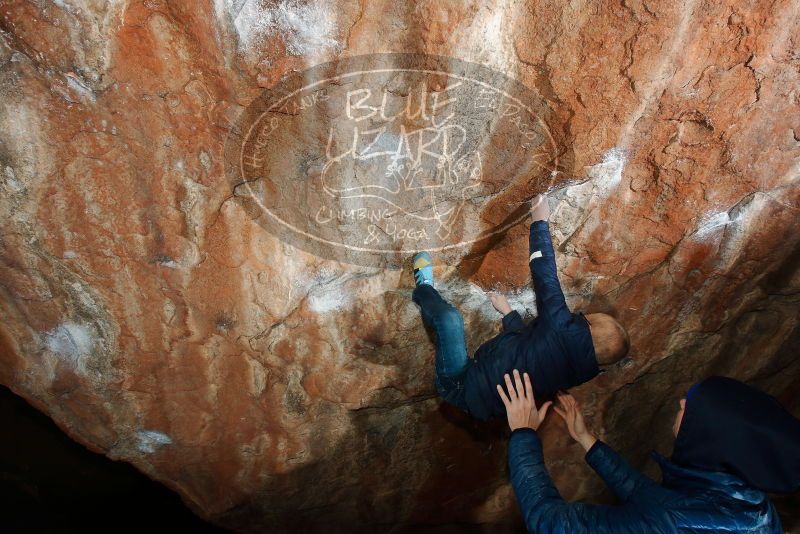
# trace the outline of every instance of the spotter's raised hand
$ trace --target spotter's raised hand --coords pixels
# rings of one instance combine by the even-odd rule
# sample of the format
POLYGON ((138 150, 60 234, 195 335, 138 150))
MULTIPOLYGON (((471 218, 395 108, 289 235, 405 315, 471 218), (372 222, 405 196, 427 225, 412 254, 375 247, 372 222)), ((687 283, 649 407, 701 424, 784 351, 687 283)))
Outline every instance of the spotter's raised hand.
POLYGON ((509 374, 504 375, 508 395, 498 383, 497 390, 505 406, 509 425, 512 431, 521 428, 530 428, 534 430, 538 429, 552 403, 548 401, 540 408, 536 409, 534 394, 529 375, 524 372, 524 383, 519 372, 516 368, 513 372, 514 378, 513 384, 509 374))

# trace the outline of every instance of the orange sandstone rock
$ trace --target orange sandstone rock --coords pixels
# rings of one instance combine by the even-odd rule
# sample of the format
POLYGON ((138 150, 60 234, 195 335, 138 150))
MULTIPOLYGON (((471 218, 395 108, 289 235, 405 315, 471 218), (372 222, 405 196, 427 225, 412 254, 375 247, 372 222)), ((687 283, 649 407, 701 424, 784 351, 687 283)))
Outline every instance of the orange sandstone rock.
MULTIPOLYGON (((265 211, 228 176, 226 145, 245 111, 263 94, 318 63, 392 51, 450 57, 484 66, 521 82, 541 104, 559 156, 570 164, 550 179, 520 152, 520 133, 491 137, 501 123, 486 126, 486 198, 470 197, 471 216, 458 222, 463 235, 505 220, 532 195, 552 185, 552 225, 563 286, 572 309, 613 312, 627 325, 632 341, 631 357, 576 391, 595 430, 639 466, 653 447, 669 453, 669 431, 677 400, 691 383, 710 373, 728 374, 760 385, 796 410, 800 377, 798 354, 798 238, 800 130, 797 4, 789 0, 767 3, 552 2, 548 0, 461 2, 182 0, 62 0, 52 2, 0 1, 0 126, 0 281, 0 379, 88 448, 128 462, 176 491, 197 514, 236 531, 376 531, 395 525, 493 524, 492 530, 519 529, 519 514, 505 473, 505 422, 481 425, 440 402, 433 386, 433 345, 410 298, 413 281, 407 269, 347 261, 287 241, 264 226, 265 211)), ((523 219, 481 246, 460 248, 435 270, 440 291, 464 313, 470 351, 498 330, 500 321, 482 291, 501 287, 521 312, 535 309, 526 266, 527 224, 523 219)), ((327 132, 310 128, 347 112, 330 101, 324 113, 265 150, 287 161, 273 167, 262 198, 289 195, 291 181, 323 176, 308 147, 324 146, 327 132), (305 161, 302 172, 286 162, 305 161)), ((550 470, 565 499, 603 500, 602 487, 555 418, 542 427, 550 470)), ((304 209, 320 198, 297 195, 290 209, 304 209)), ((349 237, 355 222, 336 227, 349 237)))

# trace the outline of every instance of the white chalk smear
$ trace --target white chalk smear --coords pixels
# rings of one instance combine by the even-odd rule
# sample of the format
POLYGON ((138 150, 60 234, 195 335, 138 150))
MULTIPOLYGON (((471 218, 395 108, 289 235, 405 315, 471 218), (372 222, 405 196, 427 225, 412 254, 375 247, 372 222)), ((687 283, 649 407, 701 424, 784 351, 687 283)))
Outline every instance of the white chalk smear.
POLYGON ((61 9, 68 12, 72 13, 73 11, 73 7, 62 0, 52 0, 55 5, 61 9))
POLYGON ((199 159, 201 164, 207 171, 211 170, 211 157, 205 151, 201 150, 199 154, 199 159))
POLYGON ((730 210, 719 212, 713 215, 707 216, 703 218, 695 231, 691 235, 701 239, 711 237, 717 231, 739 222, 745 214, 750 203, 748 202, 741 206, 739 204, 730 210), (733 212, 733 217, 730 216, 733 212))
POLYGON ((351 301, 347 292, 343 287, 315 287, 310 292, 308 296, 308 303, 311 310, 317 313, 322 313, 344 309, 349 306, 351 301))
POLYGON ((717 229, 722 228, 731 223, 731 221, 728 212, 724 211, 705 218, 699 225, 694 233, 699 237, 703 237, 717 229))
POLYGON ((148 453, 154 453, 159 447, 173 443, 171 438, 167 435, 161 432, 153 430, 143 430, 137 432, 137 447, 141 452, 148 453))
POLYGON ((239 37, 239 47, 247 49, 257 47, 267 36, 280 35, 283 39, 290 54, 300 56, 319 52, 326 48, 339 48, 340 44, 334 37, 336 33, 336 18, 328 4, 324 2, 314 2, 302 3, 296 0, 283 0, 273 7, 267 7, 266 3, 260 0, 217 0, 217 11, 228 11, 233 18, 235 27, 239 37))
POLYGON ((468 26, 461 29, 460 25, 454 27, 454 42, 458 48, 456 56, 478 63, 485 64, 491 67, 508 72, 516 70, 518 62, 515 55, 512 32, 508 30, 513 27, 513 22, 518 15, 520 3, 513 0, 497 0, 489 5, 481 6, 475 15, 467 19, 468 26))
POLYGON ((551 218, 551 225, 557 238, 561 239, 572 234, 580 229, 582 235, 588 235, 600 225, 600 220, 597 208, 607 198, 616 191, 622 179, 623 172, 627 159, 627 152, 621 148, 615 147, 606 152, 599 163, 587 167, 586 180, 576 183, 568 183, 564 186, 558 186, 557 190, 562 188, 566 193, 553 210, 551 218))
POLYGON ((348 278, 344 274, 336 271, 327 266, 322 266, 312 273, 302 272, 302 266, 298 266, 299 274, 291 283, 290 297, 296 290, 299 295, 305 292, 309 309, 317 313, 323 313, 348 308, 352 302, 351 288, 347 287, 348 278))
POLYGON ((91 88, 87 86, 84 82, 71 73, 69 73, 64 76, 66 77, 68 86, 79 95, 83 96, 87 98, 92 102, 96 102, 96 99, 94 93, 91 88))
MULTIPOLYGON (((448 288, 451 293, 459 294, 463 294, 465 297, 460 305, 467 311, 480 313, 484 318, 490 321, 501 321, 502 315, 494 309, 489 297, 490 291, 485 290, 473 282, 468 282, 465 287, 460 284, 454 285, 448 288)), ((524 287, 506 291, 500 291, 506 298, 512 308, 524 316, 529 309, 533 309, 535 305, 535 301, 532 290, 528 287, 524 287)))
POLYGON ((58 326, 45 334, 45 344, 48 350, 57 355, 63 360, 70 364, 80 373, 86 374, 86 357, 90 355, 95 341, 91 331, 86 327, 82 325, 70 322, 66 322, 58 326))
POLYGON ((178 267, 178 263, 174 260, 173 259, 164 257, 164 258, 159 259, 157 263, 162 266, 168 268, 173 269, 177 269, 178 267))
POLYGON ((13 192, 19 192, 25 189, 24 185, 17 179, 14 171, 12 167, 6 166, 4 170, 4 174, 6 178, 5 182, 8 186, 13 192))
POLYGON ((626 162, 626 153, 621 149, 617 148, 613 148, 605 153, 601 162, 590 167, 587 173, 595 189, 596 194, 605 198, 609 196, 617 187, 621 181, 623 169, 626 162))

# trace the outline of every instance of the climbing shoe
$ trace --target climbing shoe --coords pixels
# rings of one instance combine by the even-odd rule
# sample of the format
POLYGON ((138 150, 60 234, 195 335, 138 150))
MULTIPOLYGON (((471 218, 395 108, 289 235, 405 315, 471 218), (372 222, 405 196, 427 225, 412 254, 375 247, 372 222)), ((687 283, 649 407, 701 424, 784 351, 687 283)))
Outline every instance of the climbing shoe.
POLYGON ((413 259, 413 272, 416 285, 427 284, 433 287, 433 279, 432 256, 427 252, 423 251, 416 254, 413 259))

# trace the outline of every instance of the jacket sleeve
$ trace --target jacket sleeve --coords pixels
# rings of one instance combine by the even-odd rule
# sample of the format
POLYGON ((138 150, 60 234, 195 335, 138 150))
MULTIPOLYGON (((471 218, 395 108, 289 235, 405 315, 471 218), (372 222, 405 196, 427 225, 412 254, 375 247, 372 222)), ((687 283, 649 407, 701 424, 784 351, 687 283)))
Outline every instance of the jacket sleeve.
POLYGON ((520 314, 515 310, 513 310, 501 318, 502 320, 503 331, 519 330, 524 328, 525 324, 520 314))
POLYGON ((644 488, 658 485, 654 481, 631 467, 619 454, 606 444, 598 440, 585 455, 585 460, 614 492, 622 502, 635 499, 636 495, 644 488))
POLYGON ((509 465, 512 485, 526 525, 528 532, 537 534, 578 533, 607 534, 627 532, 646 532, 651 533, 676 532, 673 525, 668 521, 648 516, 645 511, 630 503, 619 506, 607 506, 565 502, 553 484, 544 464, 541 443, 535 431, 526 428, 513 431, 509 444, 509 465))
POLYGON ((558 278, 554 251, 548 222, 541 220, 532 222, 530 229, 529 244, 529 262, 536 298, 538 316, 543 317, 555 324, 562 324, 570 320, 571 314, 567 306, 558 278))

